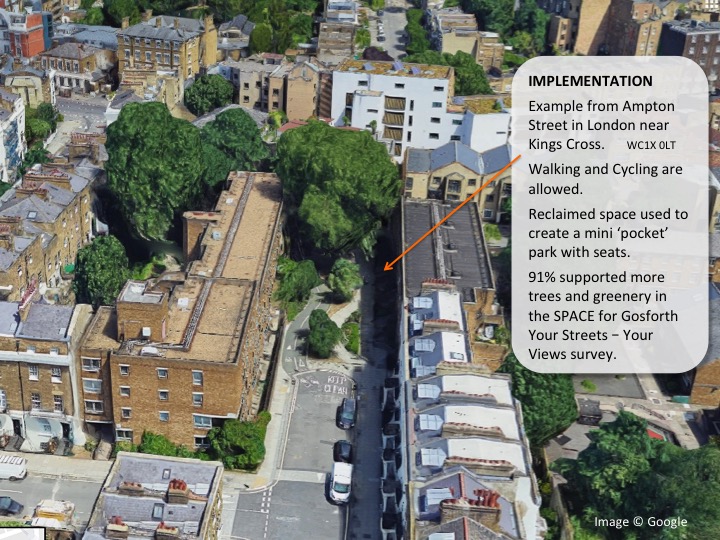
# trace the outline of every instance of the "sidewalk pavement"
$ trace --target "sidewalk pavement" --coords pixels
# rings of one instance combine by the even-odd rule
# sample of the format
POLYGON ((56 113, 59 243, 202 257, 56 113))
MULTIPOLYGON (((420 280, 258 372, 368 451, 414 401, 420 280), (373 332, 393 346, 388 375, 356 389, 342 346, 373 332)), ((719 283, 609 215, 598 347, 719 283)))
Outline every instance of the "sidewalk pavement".
POLYGON ((28 474, 32 476, 76 480, 103 483, 114 462, 62 456, 57 456, 49 454, 19 453, 13 453, 27 459, 28 474))

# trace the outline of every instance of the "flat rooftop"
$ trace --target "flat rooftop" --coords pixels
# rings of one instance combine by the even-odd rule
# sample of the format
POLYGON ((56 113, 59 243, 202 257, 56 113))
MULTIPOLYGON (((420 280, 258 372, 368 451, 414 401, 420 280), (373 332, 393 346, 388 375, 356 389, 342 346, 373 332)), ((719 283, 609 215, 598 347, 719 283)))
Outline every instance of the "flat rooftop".
MULTIPOLYGON (((494 285, 490 264, 479 215, 476 204, 471 202, 465 205, 457 211, 445 222, 407 254, 404 259, 404 269, 406 296, 411 298, 420 294, 422 282, 428 279, 450 280, 455 284, 464 302, 476 302, 474 288, 493 289, 494 285)), ((403 199, 403 221, 404 235, 402 252, 412 245, 430 229, 454 210, 461 203, 444 203, 440 201, 428 200, 422 201, 403 199)))
POLYGON ((368 74, 436 79, 449 79, 453 72, 453 68, 448 66, 421 64, 406 64, 398 61, 392 62, 360 60, 347 59, 338 66, 336 71, 343 72, 359 72, 368 74))
POLYGON ((437 400, 451 396, 465 401, 465 402, 490 398, 499 405, 512 406, 514 402, 512 397, 509 377, 501 377, 497 375, 489 375, 459 374, 437 376, 420 381, 416 383, 418 399, 437 400))
POLYGON ((158 304, 162 301, 163 295, 162 293, 146 291, 147 287, 147 282, 129 280, 125 285, 120 294, 118 300, 120 301, 136 303, 158 304))

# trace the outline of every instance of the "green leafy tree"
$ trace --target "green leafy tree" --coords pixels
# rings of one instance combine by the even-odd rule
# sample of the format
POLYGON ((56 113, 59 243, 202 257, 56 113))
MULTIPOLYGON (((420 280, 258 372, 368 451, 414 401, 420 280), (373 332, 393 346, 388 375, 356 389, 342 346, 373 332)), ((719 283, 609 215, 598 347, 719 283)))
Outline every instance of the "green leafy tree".
POLYGON ((414 54, 407 57, 405 61, 411 63, 452 66, 455 71, 455 95, 464 95, 493 94, 482 66, 478 64, 472 56, 464 52, 459 51, 452 55, 448 53, 441 53, 437 51, 426 51, 420 54, 414 54))
POLYGON ((19 168, 19 174, 24 175, 26 171, 36 164, 42 164, 50 162, 50 155, 41 142, 38 142, 30 147, 26 153, 23 162, 19 168))
MULTIPOLYGON (((287 203, 299 218, 302 235, 318 248, 326 252, 338 253, 363 245, 363 239, 372 239, 382 220, 388 217, 399 200, 400 184, 397 167, 391 160, 384 145, 374 140, 369 132, 336 129, 321 122, 312 121, 308 124, 287 132, 280 138, 277 149, 278 161, 276 170, 282 180, 287 203)), ((373 241, 364 243, 366 248, 373 241)))
POLYGON ((475 14, 481 29, 499 33, 504 37, 510 35, 514 24, 514 10, 515 0, 461 0, 461 6, 465 12, 475 14))
POLYGON ((533 447, 542 447, 551 439, 564 431, 577 419, 578 411, 572 381, 568 374, 552 374, 538 373, 527 369, 510 353, 498 371, 512 375, 512 385, 514 398, 521 402, 526 433, 530 442, 533 447))
POLYGON ((86 14, 82 21, 84 24, 101 26, 105 24, 105 15, 102 9, 96 7, 92 7, 86 11, 86 14))
POLYGON ((170 228, 176 213, 187 210, 202 191, 203 155, 199 130, 187 121, 172 117, 164 103, 152 102, 148 103, 131 103, 123 108, 118 119, 108 127, 106 148, 109 156, 106 166, 109 188, 119 202, 119 208, 126 222, 134 233, 142 237, 152 239, 163 239, 170 228))
POLYGON ((364 28, 359 28, 356 32, 355 41, 358 48, 363 49, 369 47, 371 43, 371 35, 368 29, 364 28))
POLYGON ((305 302, 310 296, 312 289, 322 283, 312 260, 306 260, 299 262, 283 257, 278 264, 278 272, 280 279, 280 284, 276 292, 276 299, 286 302, 305 302))
POLYGON ((251 34, 249 43, 251 51, 254 53, 268 52, 272 50, 273 44, 273 29, 269 24, 261 23, 256 25, 251 34))
POLYGON ((147 431, 145 431, 142 436, 140 444, 136 450, 141 453, 174 457, 193 458, 197 457, 197 453, 182 445, 177 445, 164 436, 147 431))
POLYGON ((51 130, 55 131, 57 127, 57 123, 59 119, 59 113, 56 108, 52 105, 48 103, 41 103, 37 109, 37 115, 38 119, 47 122, 51 126, 51 130))
POLYGON ((204 184, 209 187, 214 187, 226 180, 230 171, 234 170, 233 164, 233 160, 218 148, 211 144, 202 144, 202 154, 203 168, 202 179, 204 184))
POLYGON ((234 170, 257 170, 259 164, 269 156, 268 150, 262 139, 260 131, 252 117, 243 108, 235 108, 223 112, 217 116, 215 120, 205 125, 201 136, 203 145, 212 145, 224 153, 231 161, 234 170))
POLYGON ((340 328, 332 321, 324 310, 317 309, 312 311, 309 320, 309 327, 308 344, 310 351, 320 358, 329 358, 331 355, 335 346, 339 343, 343 336, 340 328))
POLYGON ((363 284, 363 280, 360 274, 359 266, 349 260, 340 258, 335 261, 328 277, 328 285, 336 298, 341 302, 347 302, 351 300, 353 296, 353 292, 363 284))
POLYGON ((25 127, 26 140, 31 141, 41 141, 48 137, 52 132, 52 126, 46 121, 36 118, 26 119, 26 129, 25 127))
POLYGON ((427 33, 422 23, 424 15, 423 10, 413 8, 406 11, 407 24, 405 30, 407 36, 406 51, 408 55, 420 54, 430 49, 430 44, 427 37, 427 33))
POLYGON ((104 6, 105 18, 115 26, 120 27, 124 17, 129 17, 129 21, 131 25, 137 24, 141 19, 140 10, 138 4, 135 0, 104 0, 104 6))
POLYGON ((186 106, 192 113, 198 116, 205 114, 215 109, 231 103, 233 95, 233 85, 220 75, 212 74, 198 77, 192 85, 185 91, 184 100, 186 106))
POLYGON ((129 263, 125 249, 121 243, 112 235, 96 237, 92 243, 82 248, 78 252, 73 286, 78 302, 91 304, 95 306, 104 305, 113 305, 121 289, 129 277, 129 263))
POLYGON ((292 41, 291 45, 294 47, 301 43, 306 43, 310 41, 313 35, 313 20, 311 16, 304 13, 296 13, 290 20, 290 29, 292 33, 292 41))
POLYGON ((515 42, 521 34, 526 34, 527 37, 523 35, 523 43, 529 42, 529 46, 525 45, 523 50, 519 50, 520 54, 535 55, 541 53, 545 48, 547 27, 550 19, 550 15, 537 6, 536 0, 521 0, 519 7, 515 13, 514 29, 515 29, 511 42, 515 47, 515 42))
POLYGON ((221 460, 227 469, 236 469, 253 470, 262 462, 265 456, 265 446, 264 442, 267 426, 270 420, 270 414, 265 411, 259 413, 256 422, 245 422, 233 419, 226 420, 221 428, 212 428, 208 434, 208 438, 210 442, 209 454, 215 459, 221 460))

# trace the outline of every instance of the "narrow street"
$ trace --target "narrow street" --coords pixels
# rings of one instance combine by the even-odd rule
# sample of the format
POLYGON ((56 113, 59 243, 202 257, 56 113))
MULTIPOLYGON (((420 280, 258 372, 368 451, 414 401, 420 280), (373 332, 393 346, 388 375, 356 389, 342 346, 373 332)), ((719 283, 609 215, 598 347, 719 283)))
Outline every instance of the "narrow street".
POLYGON ((280 435, 283 439, 276 480, 269 485, 257 490, 239 491, 228 504, 237 504, 231 533, 234 538, 262 539, 269 538, 376 539, 380 535, 381 501, 380 484, 382 472, 381 449, 381 416, 378 404, 386 376, 385 359, 393 345, 385 341, 393 336, 395 328, 392 308, 384 304, 394 301, 394 294, 388 295, 385 272, 371 262, 361 261, 361 269, 365 283, 356 300, 336 311, 331 317, 340 326, 354 310, 360 309, 362 316, 361 330, 362 354, 358 356, 349 353, 342 347, 337 348, 335 357, 325 360, 308 357, 305 345, 310 313, 315 309, 327 310, 330 306, 322 301, 325 288, 316 289, 308 305, 286 328, 283 342, 279 377, 293 386, 289 418, 285 432, 280 435), (347 439, 354 445, 354 467, 351 503, 347 506, 335 506, 327 500, 327 484, 333 463, 332 448, 336 440, 347 439), (342 399, 351 396, 358 398, 358 414, 356 427, 348 431, 340 430, 335 423, 335 412, 342 399), (383 306, 375 305, 375 285, 382 280, 383 306), (378 310, 387 314, 378 320, 378 310))

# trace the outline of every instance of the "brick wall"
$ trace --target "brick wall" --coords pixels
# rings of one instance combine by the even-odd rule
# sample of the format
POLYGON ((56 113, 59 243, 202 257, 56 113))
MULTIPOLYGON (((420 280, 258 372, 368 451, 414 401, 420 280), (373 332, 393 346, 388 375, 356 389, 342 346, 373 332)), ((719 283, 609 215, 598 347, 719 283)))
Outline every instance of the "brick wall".
POLYGON ((117 301, 117 335, 127 340, 148 338, 143 335, 143 328, 147 327, 151 329, 150 341, 165 341, 164 324, 168 315, 168 299, 167 295, 163 295, 162 301, 156 304, 148 303, 117 301))
POLYGON ((584 55, 596 55, 600 46, 605 43, 606 38, 609 10, 611 0, 583 0, 577 26, 577 34, 574 47, 574 52, 584 55))
POLYGON ((309 67, 301 65, 294 68, 287 80, 286 101, 286 114, 289 120, 306 120, 315 115, 318 101, 319 73, 309 67), (304 69, 305 78, 301 77, 304 69))
POLYGON ((692 404, 702 405, 716 408, 720 406, 720 361, 716 360, 697 368, 690 398, 692 404))

